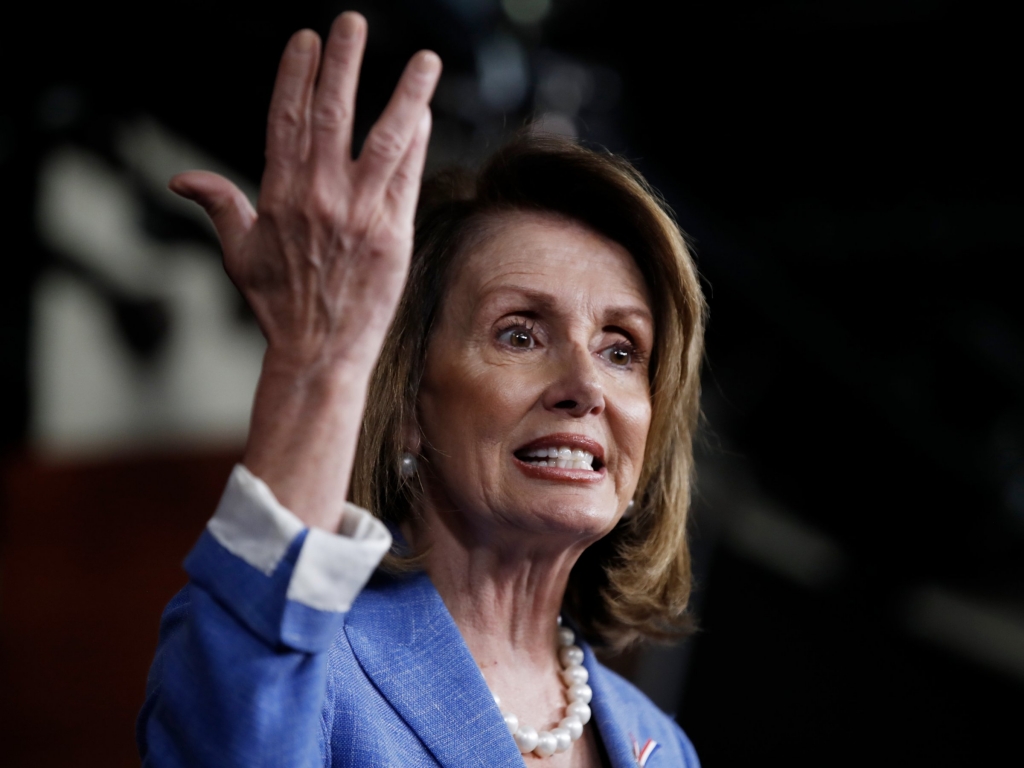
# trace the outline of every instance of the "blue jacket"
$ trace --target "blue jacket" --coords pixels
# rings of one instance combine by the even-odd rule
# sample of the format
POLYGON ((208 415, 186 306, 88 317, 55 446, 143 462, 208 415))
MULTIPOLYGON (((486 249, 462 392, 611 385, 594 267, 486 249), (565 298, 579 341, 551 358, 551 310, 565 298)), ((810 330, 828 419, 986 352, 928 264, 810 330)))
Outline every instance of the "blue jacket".
MULTIPOLYGON (((136 733, 144 766, 288 767, 327 766, 444 766, 451 768, 474 766, 522 768, 523 761, 486 684, 459 631, 428 576, 421 574, 398 578, 378 574, 359 592, 349 611, 316 609, 293 598, 289 586, 310 531, 302 530, 287 545, 273 570, 256 568, 225 547, 208 527, 185 562, 191 581, 169 604, 162 619, 159 643, 136 733)), ((613 766, 620 768, 638 766, 637 747, 652 739, 657 745, 645 763, 648 767, 699 766, 696 755, 684 732, 629 683, 598 663, 584 644, 585 660, 593 690, 592 715, 613 766)))

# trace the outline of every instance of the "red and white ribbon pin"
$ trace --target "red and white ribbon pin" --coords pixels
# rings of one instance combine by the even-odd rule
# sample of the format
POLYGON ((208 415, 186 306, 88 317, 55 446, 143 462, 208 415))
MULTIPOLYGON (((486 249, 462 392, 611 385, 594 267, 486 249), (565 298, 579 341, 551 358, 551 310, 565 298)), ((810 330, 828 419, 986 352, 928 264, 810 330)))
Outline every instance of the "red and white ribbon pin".
POLYGON ((638 768, 644 768, 651 756, 658 746, 657 742, 649 738, 645 744, 641 747, 635 738, 631 734, 634 755, 638 768))

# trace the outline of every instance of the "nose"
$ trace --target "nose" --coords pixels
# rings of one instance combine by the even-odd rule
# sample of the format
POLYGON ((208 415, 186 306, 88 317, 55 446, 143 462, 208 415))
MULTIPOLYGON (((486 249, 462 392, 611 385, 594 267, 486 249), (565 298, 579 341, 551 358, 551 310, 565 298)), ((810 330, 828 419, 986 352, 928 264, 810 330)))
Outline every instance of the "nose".
POLYGON ((567 414, 577 418, 587 415, 599 415, 605 408, 604 392, 595 361, 589 350, 584 346, 580 346, 573 344, 564 356, 560 356, 551 383, 545 391, 543 399, 544 405, 548 410, 567 414))

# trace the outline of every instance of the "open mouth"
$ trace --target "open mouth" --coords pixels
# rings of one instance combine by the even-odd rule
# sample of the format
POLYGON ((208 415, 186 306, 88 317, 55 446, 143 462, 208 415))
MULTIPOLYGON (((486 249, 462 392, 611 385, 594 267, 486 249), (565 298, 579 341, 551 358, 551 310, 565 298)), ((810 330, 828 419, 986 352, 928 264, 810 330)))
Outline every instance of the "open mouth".
POLYGON ((603 475, 605 453, 602 444, 594 439, 582 434, 565 432, 549 435, 533 440, 514 451, 515 458, 523 465, 536 468, 543 474, 545 469, 574 470, 580 473, 577 477, 584 477, 583 473, 593 473, 595 477, 603 475))
POLYGON ((521 461, 539 467, 552 467, 593 471, 599 471, 603 465, 602 461, 588 451, 568 446, 546 447, 534 448, 517 451, 514 455, 521 461))

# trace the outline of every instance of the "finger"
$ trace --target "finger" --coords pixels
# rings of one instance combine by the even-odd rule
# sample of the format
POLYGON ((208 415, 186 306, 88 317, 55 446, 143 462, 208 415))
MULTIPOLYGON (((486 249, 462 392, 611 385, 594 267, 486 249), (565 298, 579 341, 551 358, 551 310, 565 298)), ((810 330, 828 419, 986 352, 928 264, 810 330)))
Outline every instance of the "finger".
POLYGON ((320 42, 318 36, 310 30, 301 30, 293 35, 286 47, 281 59, 271 101, 268 118, 266 151, 267 161, 267 173, 272 177, 294 167, 305 159, 308 147, 308 117, 319 56, 320 42))
POLYGON ((211 220, 216 230, 225 254, 237 252, 245 235, 249 232, 257 217, 252 205, 239 188, 226 178, 213 173, 202 171, 191 171, 175 175, 168 184, 171 191, 202 206, 211 220))
POLYGON ((429 51, 422 51, 413 57, 407 66, 384 112, 368 134, 358 161, 357 182, 360 188, 360 196, 370 204, 380 196, 386 188, 395 169, 404 157, 416 131, 417 126, 433 93, 441 71, 441 61, 437 55, 429 51))
POLYGON ((431 112, 428 108, 421 118, 413 138, 402 160, 392 176, 387 189, 387 198, 394 215, 394 221, 401 227, 413 228, 415 215, 432 124, 431 112))
POLYGON ((342 160, 351 160, 351 135, 360 66, 365 46, 367 27, 365 19, 359 13, 347 12, 340 15, 333 24, 323 53, 323 63, 311 111, 312 134, 311 138, 316 168, 338 168, 342 160))

